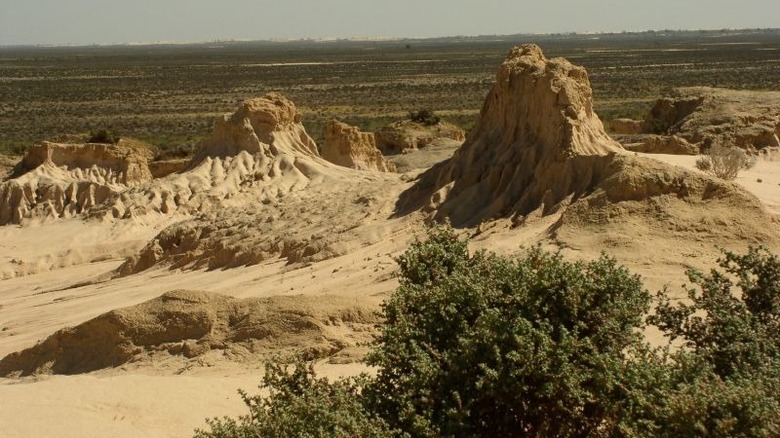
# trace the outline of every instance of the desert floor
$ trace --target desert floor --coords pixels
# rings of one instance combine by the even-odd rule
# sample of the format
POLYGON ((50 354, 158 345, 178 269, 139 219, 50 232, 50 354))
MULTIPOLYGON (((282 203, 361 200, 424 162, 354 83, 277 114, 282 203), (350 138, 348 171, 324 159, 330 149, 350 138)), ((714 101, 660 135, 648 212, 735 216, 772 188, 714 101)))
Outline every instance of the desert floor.
MULTIPOLYGON (((278 259, 248 267, 222 270, 177 271, 159 268, 108 281, 107 274, 120 265, 124 258, 106 248, 138 248, 176 217, 131 224, 120 222, 107 228, 104 223, 69 220, 37 226, 7 226, 0 228, 0 253, 38 261, 21 277, 17 259, 0 255, 0 273, 8 277, 0 282, 0 357, 30 346, 61 328, 76 325, 112 309, 138 304, 171 290, 188 289, 215 292, 242 298, 281 295, 338 295, 377 307, 398 283, 392 274, 397 268, 393 260, 421 230, 418 220, 391 219, 392 238, 353 249, 346 255, 306 265, 290 267, 278 259)), ((263 371, 260 363, 232 363, 215 354, 202 356, 197 363, 176 361, 140 364, 74 376, 43 376, 0 380, 0 430, 3 437, 59 436, 64 437, 110 436, 115 437, 191 436, 194 429, 205 425, 204 418, 225 415, 236 416, 246 412, 236 389, 255 391, 263 371)), ((646 253, 622 253, 618 247, 606 250, 645 278, 647 289, 655 290, 667 284, 674 289, 684 282, 684 268, 712 266, 713 260, 711 247, 689 263, 653 263, 658 249, 648 244, 646 253)), ((546 228, 554 218, 545 218, 526 227, 510 229, 499 224, 486 234, 464 229, 464 234, 473 235, 473 246, 510 254, 542 240, 546 228)), ((757 196, 771 213, 780 215, 780 160, 760 160, 754 168, 742 172, 736 182, 757 196)), ((324 376, 335 377, 369 371, 360 363, 336 364, 323 361, 316 368, 324 376)), ((651 155, 656 159, 693 170, 696 156, 651 155)), ((565 248, 566 257, 586 259, 596 257, 603 248, 565 248)))

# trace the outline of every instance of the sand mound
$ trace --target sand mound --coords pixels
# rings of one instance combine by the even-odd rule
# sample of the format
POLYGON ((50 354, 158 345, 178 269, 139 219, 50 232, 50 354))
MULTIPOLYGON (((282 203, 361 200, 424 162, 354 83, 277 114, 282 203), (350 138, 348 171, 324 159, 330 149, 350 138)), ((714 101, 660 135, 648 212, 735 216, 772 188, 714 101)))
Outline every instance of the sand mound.
POLYGON ((382 128, 376 132, 377 146, 384 154, 390 155, 404 153, 427 147, 441 139, 449 139, 454 141, 463 142, 465 139, 465 132, 460 128, 452 124, 442 121, 434 125, 428 126, 408 120, 396 122, 382 128))
MULTIPOLYGON (((118 271, 120 275, 130 275, 162 263, 172 268, 213 269, 252 265, 273 257, 283 257, 290 263, 321 260, 341 254, 351 246, 364 244, 367 240, 354 230, 383 212, 384 208, 371 201, 382 197, 378 192, 392 192, 398 177, 371 172, 359 172, 329 163, 319 156, 316 146, 306 133, 294 104, 277 93, 246 101, 236 113, 219 118, 212 136, 203 142, 189 169, 154 182, 151 186, 125 192, 110 208, 112 217, 126 217, 147 214, 151 212, 169 213, 176 210, 193 213, 194 217, 163 230, 136 256, 130 258, 118 271), (343 233, 350 233, 349 245, 339 244, 337 240, 348 237, 343 233)), ((346 128, 347 135, 358 132, 346 128)))
POLYGON ((403 211, 424 206, 435 211, 438 218, 448 217, 456 225, 475 225, 483 220, 512 215, 526 215, 543 204, 550 209, 573 194, 580 195, 590 190, 608 161, 603 157, 623 151, 620 145, 607 136, 592 106, 591 91, 586 71, 560 58, 547 61, 537 45, 523 45, 513 49, 499 70, 495 84, 486 99, 476 125, 466 141, 451 159, 426 172, 412 189, 406 192, 399 202, 399 210, 403 211))
POLYGON ((371 170, 385 172, 394 172, 394 166, 386 161, 377 147, 375 133, 362 132, 358 128, 336 120, 332 120, 323 128, 323 142, 321 150, 322 157, 330 162, 342 166, 362 170, 371 170))
POLYGON ((742 91, 702 87, 689 87, 668 90, 655 104, 644 121, 644 131, 676 135, 705 148, 716 142, 747 148, 752 147, 758 149, 771 146, 780 146, 780 92, 766 92, 742 91))
POLYGON ((650 244, 672 239, 679 246, 684 246, 686 242, 706 242, 709 249, 731 242, 777 244, 778 224, 766 211, 758 199, 736 184, 642 157, 619 156, 614 158, 602 172, 601 179, 588 195, 574 202, 564 210, 555 232, 557 237, 564 241, 581 241, 584 235, 595 236, 603 242, 594 247, 630 246, 641 241, 650 244), (604 232, 605 227, 609 227, 609 233, 604 232))
POLYGON ((183 170, 140 187, 125 191, 90 213, 94 216, 120 218, 127 218, 156 213, 169 214, 176 211, 186 214, 201 214, 220 209, 275 200, 294 192, 299 192, 310 186, 344 178, 348 171, 330 163, 320 157, 315 143, 307 134, 301 122, 301 116, 293 103, 277 93, 271 93, 263 97, 245 101, 235 113, 222 116, 217 119, 212 135, 201 143, 190 164, 183 170))
POLYGON ((584 235, 627 236, 620 244, 629 247, 637 225, 652 230, 656 237, 669 239, 671 227, 680 239, 698 241, 703 237, 768 242, 776 240, 777 227, 756 198, 736 185, 644 158, 630 156, 604 132, 602 124, 592 109, 590 85, 585 70, 562 59, 547 60, 536 45, 525 45, 513 49, 499 70, 496 83, 487 98, 473 133, 451 159, 422 174, 416 184, 401 197, 397 208, 400 213, 420 208, 430 213, 433 219, 449 218, 455 226, 473 226, 487 220, 510 216, 516 225, 535 217, 561 213, 561 218, 551 231, 561 244, 584 235))
POLYGON ((0 184, 0 225, 19 223, 26 219, 44 219, 74 216, 104 202, 116 193, 151 180, 152 176, 147 164, 151 157, 151 151, 144 147, 130 144, 61 144, 44 142, 39 145, 31 146, 7 180, 0 184))
POLYGON ((282 297, 238 299, 211 293, 178 290, 138 305, 109 312, 75 327, 60 330, 34 347, 7 356, 0 361, 0 375, 61 374, 78 374, 150 359, 156 355, 177 355, 193 359, 215 349, 235 359, 287 349, 304 350, 321 356, 333 354, 368 337, 355 332, 369 332, 378 319, 374 311, 345 298, 333 297, 282 297))
POLYGON ((305 192, 275 201, 214 210, 175 224, 163 230, 136 255, 129 258, 116 272, 121 276, 131 275, 155 266, 165 266, 171 269, 219 269, 254 265, 273 258, 285 259, 287 264, 318 261, 345 254, 355 248, 372 243, 381 238, 391 226, 385 220, 392 213, 393 204, 386 194, 401 191, 397 180, 353 179, 343 181, 334 181, 332 185, 311 188, 305 192))

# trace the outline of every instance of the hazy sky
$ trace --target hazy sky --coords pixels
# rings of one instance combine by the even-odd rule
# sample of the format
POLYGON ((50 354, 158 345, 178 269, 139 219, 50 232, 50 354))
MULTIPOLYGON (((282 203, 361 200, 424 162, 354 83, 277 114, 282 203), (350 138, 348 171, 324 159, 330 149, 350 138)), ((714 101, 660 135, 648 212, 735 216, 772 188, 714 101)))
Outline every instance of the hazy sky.
POLYGON ((568 0, 319 0, 0 0, 0 45, 17 44, 76 44, 172 41, 205 41, 219 39, 270 39, 340 37, 417 37, 467 35, 673 29, 708 29, 758 27, 780 27, 780 0, 638 0, 608 1, 568 0))

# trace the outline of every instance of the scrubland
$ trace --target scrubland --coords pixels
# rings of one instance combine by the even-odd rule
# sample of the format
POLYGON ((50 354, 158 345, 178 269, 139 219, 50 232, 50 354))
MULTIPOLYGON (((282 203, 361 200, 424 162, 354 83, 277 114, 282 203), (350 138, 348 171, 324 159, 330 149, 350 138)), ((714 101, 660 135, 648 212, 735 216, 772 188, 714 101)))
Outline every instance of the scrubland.
POLYGON ((533 42, 542 46, 549 57, 562 56, 587 68, 593 86, 596 109, 604 122, 621 117, 642 118, 663 87, 700 85, 741 89, 780 89, 780 31, 753 31, 648 32, 633 34, 464 37, 423 40, 375 41, 218 42, 188 45, 86 47, 0 47, 0 153, 21 153, 29 144, 71 133, 95 132, 103 128, 156 145, 159 157, 188 155, 212 127, 214 116, 231 111, 244 99, 277 90, 296 102, 301 109, 306 130, 318 141, 324 123, 334 116, 368 131, 405 117, 409 111, 429 108, 468 131, 494 78, 495 68, 514 44, 533 42))

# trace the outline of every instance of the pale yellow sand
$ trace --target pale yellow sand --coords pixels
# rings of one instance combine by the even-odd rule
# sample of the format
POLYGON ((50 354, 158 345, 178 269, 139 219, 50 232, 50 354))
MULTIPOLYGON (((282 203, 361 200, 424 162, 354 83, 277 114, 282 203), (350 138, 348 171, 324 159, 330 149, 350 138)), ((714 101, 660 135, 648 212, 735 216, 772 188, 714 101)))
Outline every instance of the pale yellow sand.
MULTIPOLYGON (((123 261, 119 253, 106 250, 110 238, 113 247, 139 248, 167 222, 120 223, 112 230, 99 223, 67 220, 39 227, 3 227, 0 231, 0 270, 7 278, 0 282, 0 356, 28 347, 61 328, 76 325, 109 310, 140 303, 173 289, 198 289, 242 297, 288 294, 335 294, 378 304, 397 284, 391 273, 397 268, 392 259, 403 251, 420 228, 397 223, 391 239, 352 249, 347 255, 292 269, 276 259, 251 267, 224 270, 180 272, 156 269, 109 281, 100 281, 123 261), (32 270, 19 269, 19 260, 35 266, 32 270), (57 263, 63 257, 72 257, 68 263, 57 263)), ((205 366, 184 370, 162 366, 153 371, 142 369, 110 370, 79 376, 51 376, 32 379, 0 379, 0 429, 6 437, 54 436, 63 437, 110 436, 114 437, 159 436, 189 436, 194 428, 204 426, 204 417, 245 413, 235 390, 240 387, 252 391, 258 384, 260 371, 210 358, 205 366)), ((760 161, 754 168, 743 172, 736 181, 756 195, 772 213, 780 214, 780 161, 760 161)), ((475 237, 474 246, 492 248, 508 253, 537 242, 554 218, 548 217, 526 228, 497 230, 492 238, 489 231, 475 237)), ((652 264, 655 254, 623 254, 615 247, 616 256, 648 279, 651 290, 671 281, 674 286, 683 281, 683 267, 652 264)), ((363 368, 356 365, 322 365, 326 375, 350 375, 363 368)), ((653 156, 652 158, 693 169, 696 157, 676 156, 653 156)), ((585 258, 596 257, 601 248, 566 249, 567 256, 585 258)), ((712 262, 704 259, 695 261, 704 265, 712 262)))

